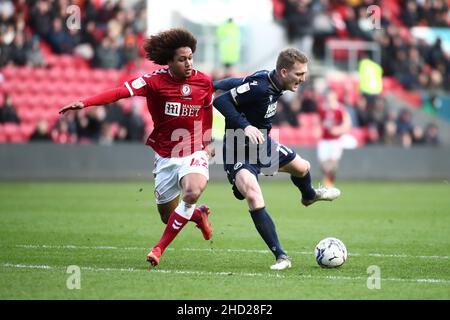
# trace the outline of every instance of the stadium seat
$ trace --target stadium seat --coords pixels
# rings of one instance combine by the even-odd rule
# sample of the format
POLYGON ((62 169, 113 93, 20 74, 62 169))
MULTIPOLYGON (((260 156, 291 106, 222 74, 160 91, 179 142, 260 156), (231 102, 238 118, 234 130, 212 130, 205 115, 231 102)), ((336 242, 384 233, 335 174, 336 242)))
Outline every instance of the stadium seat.
POLYGON ((2 67, 1 72, 6 80, 8 80, 15 77, 16 71, 18 68, 14 66, 10 65, 9 65, 2 67))
POLYGON ((361 128, 355 127, 351 129, 350 133, 356 140, 358 144, 358 147, 364 146, 368 135, 367 128, 361 128))
POLYGON ((0 143, 5 143, 7 142, 7 138, 4 132, 3 131, 1 124, 0 126, 0 143))
POLYGON ((36 126, 35 123, 21 123, 20 126, 20 130, 25 140, 29 140, 34 131, 36 126))
POLYGON ((315 127, 320 126, 320 122, 319 115, 316 113, 300 113, 298 116, 299 124, 300 122, 300 127, 303 128, 311 129, 315 127))
POLYGON ((47 81, 48 81, 52 82, 63 78, 63 76, 64 70, 58 67, 54 67, 50 69, 49 69, 46 74, 47 81))
POLYGON ((39 108, 32 108, 21 114, 21 121, 24 123, 32 124, 37 122, 41 117, 41 112, 39 108))
POLYGON ((14 123, 7 123, 3 125, 4 133, 6 137, 7 141, 15 143, 24 142, 25 140, 22 136, 19 125, 14 123))
POLYGON ((278 133, 278 137, 280 144, 284 144, 289 146, 298 145, 295 135, 295 129, 291 127, 278 127, 274 126, 271 133, 276 140, 276 133, 278 133))
POLYGON ((46 79, 48 70, 43 68, 35 68, 33 71, 33 80, 36 81, 40 81, 46 79))

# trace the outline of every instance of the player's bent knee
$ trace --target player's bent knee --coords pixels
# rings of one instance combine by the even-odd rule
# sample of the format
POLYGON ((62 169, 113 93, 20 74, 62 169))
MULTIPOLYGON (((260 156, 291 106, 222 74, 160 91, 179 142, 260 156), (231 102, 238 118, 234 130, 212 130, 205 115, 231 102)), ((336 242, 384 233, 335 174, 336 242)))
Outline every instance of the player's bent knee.
POLYGON ((185 202, 190 203, 196 203, 197 201, 200 197, 202 193, 202 188, 196 187, 198 188, 190 188, 185 190, 183 198, 185 202))
POLYGON ((246 196, 247 202, 248 202, 251 209, 264 207, 264 201, 262 196, 260 192, 252 189, 247 191, 246 196))

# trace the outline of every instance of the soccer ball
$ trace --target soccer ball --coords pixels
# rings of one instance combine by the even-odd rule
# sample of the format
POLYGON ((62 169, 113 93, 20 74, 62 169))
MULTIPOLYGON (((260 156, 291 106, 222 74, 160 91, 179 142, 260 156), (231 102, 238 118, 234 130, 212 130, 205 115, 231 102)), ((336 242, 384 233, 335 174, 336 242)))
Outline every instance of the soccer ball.
POLYGON ((347 250, 343 242, 336 238, 329 237, 322 240, 316 245, 315 250, 315 255, 317 263, 322 267, 327 268, 333 268, 338 267, 344 264, 347 258, 347 250))

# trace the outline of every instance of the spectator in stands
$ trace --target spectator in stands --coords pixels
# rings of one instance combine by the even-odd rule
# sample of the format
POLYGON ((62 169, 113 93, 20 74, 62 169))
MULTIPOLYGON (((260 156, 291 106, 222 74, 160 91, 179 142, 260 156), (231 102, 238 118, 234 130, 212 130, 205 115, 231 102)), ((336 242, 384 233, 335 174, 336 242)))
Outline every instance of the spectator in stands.
POLYGON ((393 115, 389 116, 384 125, 384 129, 383 130, 384 134, 382 138, 382 142, 386 145, 392 145, 392 146, 396 145, 400 145, 400 142, 397 134, 397 130, 395 118, 395 114, 391 114, 393 115))
POLYGON ((384 131, 385 127, 384 125, 386 121, 388 116, 387 113, 388 113, 387 109, 385 105, 385 101, 383 97, 379 96, 375 100, 373 107, 371 107, 369 112, 370 114, 370 120, 376 127, 378 131, 380 137, 384 137, 384 131))
POLYGON ((216 36, 219 42, 219 50, 220 60, 222 65, 226 70, 231 68, 236 65, 240 60, 241 56, 241 32, 240 28, 231 17, 225 23, 220 24, 216 30, 216 36))
POLYGON ((0 32, 0 67, 2 67, 8 64, 11 58, 11 49, 9 45, 5 42, 5 35, 0 32))
POLYGON ((415 0, 406 0, 406 9, 401 12, 400 17, 402 21, 406 26, 410 28, 417 25, 418 19, 419 19, 419 15, 417 9, 417 4, 415 0))
POLYGON ((366 35, 361 29, 358 23, 358 21, 356 15, 355 10, 353 7, 347 6, 349 7, 346 7, 345 15, 345 19, 344 19, 347 31, 350 37, 363 39, 367 41, 366 35))
POLYGON ((70 33, 65 30, 62 19, 58 17, 53 20, 52 29, 49 34, 48 38, 49 42, 52 47, 53 51, 58 54, 69 54, 73 53, 73 49, 75 48, 76 44, 74 37, 72 37, 70 33))
POLYGON ((85 112, 81 112, 77 113, 76 123, 77 125, 77 131, 78 141, 81 143, 85 143, 98 142, 101 132, 101 127, 106 118, 106 113, 103 106, 98 106, 100 107, 94 109, 90 109, 85 112))
POLYGON ((69 144, 76 143, 77 139, 76 135, 70 130, 70 125, 69 121, 65 118, 60 118, 56 126, 55 126, 51 132, 51 135, 53 142, 60 144, 69 144))
POLYGON ((367 6, 361 6, 357 8, 357 21, 360 32, 361 32, 360 35, 364 40, 369 41, 373 41, 374 37, 373 38, 374 32, 374 27, 372 19, 367 14, 367 6))
POLYGON ((41 51, 39 37, 37 36, 33 36, 31 42, 30 46, 27 50, 26 53, 26 57, 28 64, 34 67, 43 67, 47 64, 45 62, 41 51))
POLYGON ((425 129, 424 136, 424 143, 427 145, 437 146, 440 144, 439 133, 437 125, 433 123, 429 123, 426 127, 425 129))
POLYGON ((31 136, 30 138, 30 142, 51 142, 52 140, 51 133, 50 135, 49 129, 49 125, 47 121, 42 119, 41 121, 40 119, 35 130, 31 136))
POLYGON ((129 27, 125 29, 126 37, 125 35, 123 54, 123 60, 124 58, 123 64, 126 65, 131 62, 133 62, 139 59, 139 53, 137 47, 138 47, 137 42, 136 36, 132 33, 132 31, 131 27, 129 27))
POLYGON ((1 0, 0 3, 0 16, 1 16, 7 19, 10 19, 13 15, 15 11, 15 8, 11 0, 1 0))
POLYGON ((19 124, 20 120, 17 114, 15 106, 13 104, 12 98, 8 93, 4 94, 4 100, 3 105, 0 106, 0 124, 5 123, 15 123, 19 124))
POLYGON ((350 117, 351 121, 352 127, 359 127, 358 121, 358 117, 355 105, 355 103, 354 99, 359 99, 355 96, 353 96, 352 91, 352 86, 354 86, 350 83, 346 83, 348 84, 345 84, 344 94, 341 101, 350 117))
POLYGON ((371 121, 369 108, 368 105, 367 99, 363 96, 361 96, 357 101, 355 106, 356 110, 357 118, 357 126, 361 128, 363 127, 367 127, 371 121))
POLYGON ((140 110, 141 106, 137 100, 134 100, 131 105, 130 109, 124 116, 124 121, 122 125, 126 130, 126 135, 125 139, 128 141, 142 141, 144 137, 145 131, 145 124, 142 118, 140 110))
POLYGON ((317 102, 316 93, 313 86, 308 87, 306 85, 303 91, 299 97, 300 101, 299 102, 301 106, 300 107, 300 112, 305 113, 313 113, 317 112, 318 107, 317 106, 317 102))
POLYGON ((33 6, 30 11, 30 15, 29 15, 31 27, 35 33, 45 40, 49 39, 48 37, 52 29, 52 14, 50 10, 50 2, 43 0, 38 0, 33 6))
POLYGON ((21 66, 25 66, 27 63, 26 46, 25 42, 24 35, 23 33, 17 33, 15 36, 13 43, 11 46, 11 52, 10 50, 11 58, 12 62, 16 65, 21 66))
POLYGON ((412 142, 412 136, 413 128, 412 119, 412 115, 410 111, 406 109, 402 109, 404 110, 401 110, 398 116, 396 124, 397 130, 397 134, 400 138, 402 146, 406 147, 410 147, 412 142))
MULTIPOLYGON (((324 12, 319 14, 315 17, 314 24, 314 33, 313 52, 315 57, 319 59, 324 59, 325 55, 325 49, 326 41, 328 38, 336 36, 337 29, 335 25, 335 21, 333 19, 332 15, 336 15, 328 12, 324 12)), ((346 27, 342 26, 343 30, 346 27)))
POLYGON ((297 48, 304 52, 308 56, 312 57, 312 51, 314 39, 313 36, 313 27, 314 13, 311 7, 311 0, 287 0, 285 6, 285 13, 284 17, 287 27, 287 37, 292 46, 297 48))
POLYGON ((101 124, 101 127, 99 139, 98 141, 100 145, 112 145, 114 142, 114 137, 111 124, 106 122, 105 122, 101 124))
POLYGON ((415 145, 420 145, 424 144, 424 131, 422 127, 418 125, 414 125, 416 126, 413 126, 413 129, 411 137, 412 137, 412 143, 415 147, 415 145))
POLYGON ((114 40, 108 38, 104 38, 101 42, 101 44, 96 50, 96 58, 95 56, 96 61, 95 66, 101 68, 119 68, 121 65, 121 57, 119 52, 118 47, 114 40))
POLYGON ((291 92, 287 92, 281 96, 279 100, 279 109, 275 115, 274 120, 274 124, 280 126, 300 127, 300 124, 298 120, 298 116, 300 112, 301 106, 301 98, 295 93, 291 92))
POLYGON ((373 106, 376 98, 382 93, 383 85, 383 70, 381 66, 370 58, 367 54, 363 54, 358 64, 358 74, 360 79, 359 84, 359 88, 360 92, 367 100, 369 106, 373 106))

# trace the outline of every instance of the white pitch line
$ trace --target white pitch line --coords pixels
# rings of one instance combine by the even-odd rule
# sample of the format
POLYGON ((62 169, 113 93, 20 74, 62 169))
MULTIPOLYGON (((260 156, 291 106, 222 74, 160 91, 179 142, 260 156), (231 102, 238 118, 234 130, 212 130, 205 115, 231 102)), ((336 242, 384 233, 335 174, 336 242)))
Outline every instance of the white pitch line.
MULTIPOLYGON (((282 278, 290 278, 315 279, 335 280, 344 281, 366 281, 367 277, 335 276, 323 276, 301 275, 292 275, 287 276, 276 273, 251 273, 241 272, 237 273, 229 272, 213 272, 201 271, 181 270, 153 269, 147 270, 131 268, 105 268, 85 266, 86 267, 80 267, 81 270, 96 272, 127 272, 131 273, 136 272, 144 272, 157 273, 189 275, 208 276, 227 276, 261 277, 282 278)), ((66 270, 65 266, 33 265, 6 263, 2 263, 1 266, 5 268, 32 269, 57 270, 66 270)), ((450 284, 450 279, 412 279, 390 278, 382 278, 381 281, 402 282, 420 283, 439 284, 450 284)))
MULTIPOLYGON (((143 251, 148 250, 148 248, 136 247, 126 247, 104 246, 88 246, 66 245, 49 245, 19 244, 15 247, 29 249, 77 249, 100 250, 138 250, 143 251)), ((416 256, 403 254, 393 254, 371 253, 364 254, 358 253, 349 253, 349 256, 363 256, 387 258, 408 258, 415 259, 413 258, 426 259, 439 259, 448 260, 450 256, 435 256, 437 255, 430 256, 420 255, 416 256)), ((188 251, 221 252, 248 253, 268 254, 269 250, 243 249, 212 248, 182 248, 178 249, 172 248, 168 248, 169 251, 174 250, 188 251)), ((313 254, 313 251, 309 252, 305 251, 294 251, 290 250, 288 253, 307 255, 313 254)))
MULTIPOLYGON (((179 270, 155 269, 147 269, 149 270, 130 268, 110 268, 92 267, 88 266, 79 268, 82 270, 97 272, 141 272, 164 273, 168 273, 183 274, 205 276, 205 275, 220 276, 229 276, 234 275, 250 277, 266 277, 285 278, 285 276, 277 274, 263 273, 253 273, 241 272, 237 273, 231 272, 213 272, 201 271, 179 270)), ((32 269, 36 269, 55 270, 59 269, 64 270, 67 268, 63 266, 36 265, 15 264, 11 263, 4 263, 0 266, 7 268, 32 269)))

